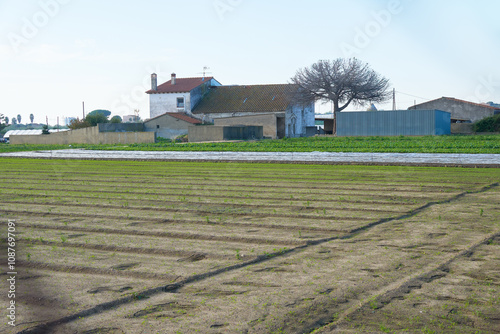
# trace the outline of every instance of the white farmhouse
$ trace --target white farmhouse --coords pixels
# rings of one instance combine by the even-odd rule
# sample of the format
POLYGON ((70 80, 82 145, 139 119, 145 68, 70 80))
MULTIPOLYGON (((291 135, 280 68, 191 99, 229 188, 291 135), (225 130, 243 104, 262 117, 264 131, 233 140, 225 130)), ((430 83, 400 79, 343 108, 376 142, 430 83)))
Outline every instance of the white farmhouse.
MULTIPOLYGON (((204 123, 213 123, 217 126, 263 126, 263 133, 265 137, 274 138, 311 136, 316 134, 314 106, 313 102, 304 105, 295 101, 295 97, 300 89, 298 85, 288 84, 224 86, 212 77, 184 78, 177 78, 175 72, 171 76, 171 80, 158 86, 157 81, 157 76, 154 72, 151 76, 152 89, 146 92, 150 98, 150 120, 165 114, 179 113, 189 117, 193 117, 204 123)), ((163 123, 155 125, 159 129, 168 125, 163 123)))
POLYGON ((191 110, 196 106, 211 87, 222 85, 212 77, 184 78, 176 78, 176 74, 172 72, 171 80, 158 86, 157 81, 157 74, 153 73, 151 76, 151 82, 152 86, 150 90, 146 92, 150 98, 150 118, 154 118, 166 113, 181 112, 191 115, 191 110))

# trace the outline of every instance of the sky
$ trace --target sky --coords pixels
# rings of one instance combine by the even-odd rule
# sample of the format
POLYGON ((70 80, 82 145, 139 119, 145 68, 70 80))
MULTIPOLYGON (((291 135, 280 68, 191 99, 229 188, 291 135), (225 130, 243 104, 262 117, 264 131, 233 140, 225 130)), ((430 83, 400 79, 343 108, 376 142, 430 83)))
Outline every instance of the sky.
MULTIPOLYGON (((396 93, 397 109, 406 109, 411 105, 446 96, 481 103, 491 101, 500 102, 500 2, 496 0, 311 0, 140 0, 0 0, 0 113, 10 118, 21 115, 23 123, 29 122, 29 115, 34 114, 36 123, 62 123, 65 117, 82 117, 84 101, 86 113, 96 109, 106 109, 119 116, 130 115, 138 108, 142 119, 149 119, 149 99, 145 91, 150 89, 150 75, 157 72, 159 84, 169 80, 174 71, 178 78, 202 76, 203 68, 208 67, 207 76, 213 76, 224 85, 276 84, 289 82, 298 69, 310 66, 319 60, 356 57, 389 80, 396 93)), ((317 105, 316 112, 325 113, 331 111, 331 103, 317 105)), ((376 106, 380 109, 392 109, 392 100, 376 106)))

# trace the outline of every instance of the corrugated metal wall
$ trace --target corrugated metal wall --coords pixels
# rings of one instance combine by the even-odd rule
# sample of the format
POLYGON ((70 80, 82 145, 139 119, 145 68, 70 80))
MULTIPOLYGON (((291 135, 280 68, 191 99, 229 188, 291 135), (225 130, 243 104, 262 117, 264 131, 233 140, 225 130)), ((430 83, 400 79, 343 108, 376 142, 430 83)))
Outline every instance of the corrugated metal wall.
POLYGON ((437 110, 395 110, 397 111, 355 112, 340 112, 336 114, 337 120, 337 136, 393 136, 406 135, 410 136, 433 135, 439 135, 450 134, 451 122, 449 113, 437 110))

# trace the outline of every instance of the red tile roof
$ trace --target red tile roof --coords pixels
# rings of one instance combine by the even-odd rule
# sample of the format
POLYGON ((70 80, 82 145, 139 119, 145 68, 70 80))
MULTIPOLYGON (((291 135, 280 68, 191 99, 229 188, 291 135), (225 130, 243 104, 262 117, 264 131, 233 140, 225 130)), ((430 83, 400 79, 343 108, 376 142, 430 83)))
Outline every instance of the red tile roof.
POLYGON ((176 82, 175 85, 172 85, 171 80, 158 86, 156 91, 150 90, 145 93, 149 94, 173 93, 180 93, 189 92, 199 86, 205 83, 210 82, 214 77, 207 77, 203 78, 199 77, 197 78, 176 78, 176 82))
POLYGON ((467 101, 454 98, 448 97, 442 97, 449 100, 453 100, 459 102, 470 104, 483 107, 490 108, 496 110, 500 109, 499 108, 491 106, 487 104, 481 104, 467 101))
POLYGON ((198 119, 194 118, 190 116, 186 113, 182 113, 168 112, 170 113, 165 113, 172 117, 179 119, 192 124, 202 124, 202 121, 198 119))
POLYGON ((273 112, 286 111, 291 103, 293 94, 297 92, 299 86, 291 84, 276 84, 274 85, 259 85, 237 86, 228 86, 212 87, 208 93, 193 110, 193 114, 225 113, 244 112, 273 112))
MULTIPOLYGON (((444 99, 472 105, 488 108, 495 110, 500 110, 500 108, 495 107, 485 104, 481 104, 463 100, 458 99, 450 97, 442 97, 440 98, 426 102, 416 105, 417 106, 423 105, 424 104, 438 101, 444 99)), ((413 106, 408 109, 414 109, 415 106, 413 106)))
POLYGON ((168 115, 177 119, 185 121, 192 124, 202 124, 202 121, 196 118, 189 116, 187 113, 183 112, 168 112, 163 114, 162 114, 153 118, 146 120, 146 122, 149 122, 153 120, 157 119, 166 115, 168 115))

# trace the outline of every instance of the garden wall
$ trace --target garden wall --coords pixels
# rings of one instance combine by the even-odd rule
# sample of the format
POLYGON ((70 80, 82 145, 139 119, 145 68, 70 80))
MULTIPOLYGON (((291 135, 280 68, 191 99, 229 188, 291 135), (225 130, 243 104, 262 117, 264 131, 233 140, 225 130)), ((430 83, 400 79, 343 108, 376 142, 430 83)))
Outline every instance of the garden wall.
POLYGON ((55 133, 48 135, 14 135, 10 136, 10 144, 16 145, 19 144, 35 144, 58 145, 81 144, 122 144, 145 143, 155 143, 155 132, 99 132, 98 126, 87 128, 55 133))

